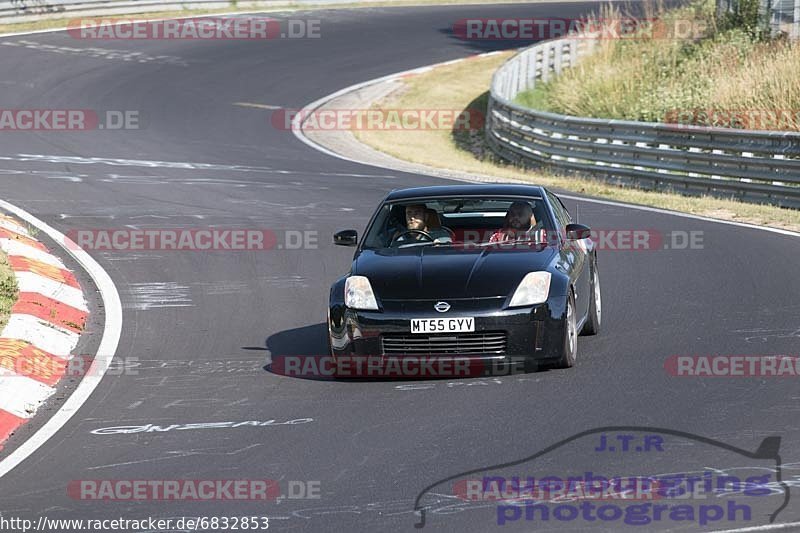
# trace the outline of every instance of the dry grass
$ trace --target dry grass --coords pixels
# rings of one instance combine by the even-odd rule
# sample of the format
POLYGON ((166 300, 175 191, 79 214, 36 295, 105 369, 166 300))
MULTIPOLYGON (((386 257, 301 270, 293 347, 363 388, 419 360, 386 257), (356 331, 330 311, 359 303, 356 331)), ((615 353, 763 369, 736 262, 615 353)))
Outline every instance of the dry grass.
MULTIPOLYGON (((495 161, 484 145, 482 131, 473 131, 468 134, 455 135, 448 130, 393 131, 366 130, 354 132, 358 139, 375 148, 398 158, 434 167, 457 170, 507 179, 523 179, 550 187, 577 192, 585 195, 656 207, 721 219, 738 221, 800 231, 800 211, 738 202, 707 197, 701 198, 623 188, 595 180, 558 176, 518 168, 495 161)), ((486 107, 486 91, 492 74, 511 53, 506 53, 440 67, 429 72, 407 79, 405 89, 394 94, 376 106, 385 109, 465 109, 476 105, 486 107)))
MULTIPOLYGON (((707 28, 695 34, 704 38, 683 39, 657 31, 650 36, 603 40, 596 54, 587 58, 574 68, 566 70, 556 79, 518 97, 522 104, 564 114, 656 122, 666 122, 763 130, 770 129, 800 131, 800 42, 792 44, 784 40, 765 42, 756 37, 746 26, 722 29, 713 12, 714 0, 700 0, 692 6, 674 11, 656 12, 655 16, 664 21, 664 28, 674 28, 677 21, 691 21, 695 28, 707 28)), ((612 18, 624 16, 613 10, 606 17, 612 18)))
POLYGON ((15 276, 8 263, 6 255, 0 250, 0 331, 6 325, 12 308, 18 297, 18 289, 15 276))

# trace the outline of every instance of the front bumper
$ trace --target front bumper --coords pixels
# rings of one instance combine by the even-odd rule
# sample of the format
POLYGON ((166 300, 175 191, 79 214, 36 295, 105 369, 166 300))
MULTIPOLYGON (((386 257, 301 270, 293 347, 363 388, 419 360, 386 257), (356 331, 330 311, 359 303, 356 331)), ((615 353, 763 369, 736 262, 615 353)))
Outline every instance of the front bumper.
POLYGON ((449 312, 440 314, 433 309, 436 300, 395 301, 383 302, 383 311, 363 311, 350 309, 341 304, 330 306, 329 331, 333 355, 380 356, 385 358, 420 355, 456 359, 465 358, 508 362, 533 361, 545 361, 559 357, 563 347, 566 304, 566 296, 551 296, 546 303, 535 306, 502 310, 502 299, 446 300, 453 305, 449 312), (459 344, 470 346, 464 353, 458 353, 451 347, 458 341, 458 337, 473 334, 443 333, 411 334, 411 318, 432 318, 437 316, 449 318, 475 317, 475 336, 482 334, 495 340, 491 345, 492 350, 485 352, 476 347, 476 343, 464 342, 459 344), (430 338, 430 350, 410 349, 406 355, 397 353, 403 338, 416 340, 430 338), (497 350, 499 334, 505 337, 503 349, 497 350), (448 350, 439 350, 438 346, 446 346, 448 350))

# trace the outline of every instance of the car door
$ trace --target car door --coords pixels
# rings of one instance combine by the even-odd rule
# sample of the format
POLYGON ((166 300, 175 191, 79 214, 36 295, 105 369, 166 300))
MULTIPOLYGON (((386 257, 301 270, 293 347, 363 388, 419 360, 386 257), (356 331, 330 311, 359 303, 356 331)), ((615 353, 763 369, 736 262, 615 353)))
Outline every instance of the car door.
MULTIPOLYGON (((589 310, 590 286, 590 280, 589 263, 584 246, 577 246, 575 241, 563 240, 560 251, 561 257, 570 270, 569 275, 575 289, 575 295, 576 315, 579 320, 587 315, 589 310)), ((548 191, 547 196, 555 215, 556 221, 559 226, 558 232, 566 238, 566 226, 572 222, 572 217, 558 197, 548 191)))

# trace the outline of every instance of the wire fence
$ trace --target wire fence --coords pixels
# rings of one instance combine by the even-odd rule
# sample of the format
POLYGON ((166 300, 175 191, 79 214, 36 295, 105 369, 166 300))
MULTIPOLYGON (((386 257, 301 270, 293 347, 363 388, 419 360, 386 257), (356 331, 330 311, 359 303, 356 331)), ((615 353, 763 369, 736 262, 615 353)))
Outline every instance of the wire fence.
POLYGON ((773 36, 782 34, 792 39, 800 39, 800 0, 716 0, 717 10, 718 15, 729 14, 739 14, 748 9, 754 2, 758 2, 757 11, 759 25, 773 36))

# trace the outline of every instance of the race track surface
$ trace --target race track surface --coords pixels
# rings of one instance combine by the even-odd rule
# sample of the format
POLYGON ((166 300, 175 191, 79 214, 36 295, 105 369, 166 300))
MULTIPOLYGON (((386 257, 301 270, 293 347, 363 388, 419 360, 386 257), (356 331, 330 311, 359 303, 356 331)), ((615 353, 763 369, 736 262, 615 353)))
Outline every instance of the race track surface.
MULTIPOLYGON (((268 516, 275 531, 413 530, 415 500, 426 487, 459 473, 525 458, 571 435, 602 426, 653 426, 704 436, 753 451, 765 436, 781 436, 780 454, 784 464, 800 462, 800 395, 797 378, 682 378, 669 376, 663 366, 670 355, 797 354, 800 343, 800 242, 796 238, 769 232, 584 201, 564 202, 593 228, 702 233, 702 249, 606 250, 600 256, 604 302, 604 330, 600 336, 579 338, 579 360, 575 369, 487 379, 412 381, 316 381, 279 376, 265 369, 268 355, 322 355, 326 349, 325 313, 330 283, 347 270, 353 249, 333 246, 330 236, 335 229, 363 229, 377 202, 391 189, 449 182, 350 163, 321 154, 271 125, 269 109, 233 105, 242 102, 294 109, 344 87, 398 71, 510 46, 516 43, 471 43, 453 38, 448 29, 456 19, 471 17, 572 17, 591 9, 590 3, 318 11, 289 17, 321 19, 322 39, 258 41, 78 41, 63 32, 0 38, 0 108, 138 110, 144 127, 137 131, 0 133, 0 197, 23 208, 62 231, 127 228, 244 228, 317 232, 318 248, 253 252, 91 251, 115 282, 123 301, 123 333, 116 359, 134 365, 137 371, 107 376, 77 416, 39 450, 0 481, 0 509, 4 516, 64 518, 127 518, 201 516, 268 516), (81 501, 67 494, 71 480, 267 479, 319 481, 321 498, 272 502, 81 501), (180 430, 184 423, 270 421, 275 425, 180 430), (172 430, 94 435, 100 428, 151 424, 172 430), (299 419, 314 420, 291 425, 278 423, 299 419)), ((554 474, 586 461, 595 472, 643 474, 684 470, 719 460, 721 448, 697 442, 665 466, 654 453, 596 453, 593 438, 554 450, 543 467, 554 474)), ((453 504, 452 491, 431 504, 426 530, 483 532, 498 526, 492 506, 468 508, 453 504)), ((631 527, 604 521, 527 522, 521 519, 502 526, 506 530, 617 531, 631 527)), ((691 521, 664 520, 639 530, 707 531, 691 521)), ((101 334, 97 301, 84 347, 88 353, 101 334)), ((800 521, 800 498, 781 511, 778 522, 800 521)), ((718 528, 766 524, 762 511, 749 522, 720 521, 718 528)), ((5 456, 38 426, 36 421, 2 452, 5 456)))

